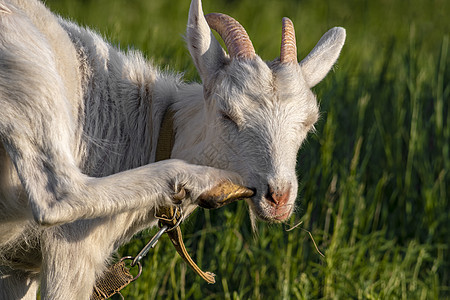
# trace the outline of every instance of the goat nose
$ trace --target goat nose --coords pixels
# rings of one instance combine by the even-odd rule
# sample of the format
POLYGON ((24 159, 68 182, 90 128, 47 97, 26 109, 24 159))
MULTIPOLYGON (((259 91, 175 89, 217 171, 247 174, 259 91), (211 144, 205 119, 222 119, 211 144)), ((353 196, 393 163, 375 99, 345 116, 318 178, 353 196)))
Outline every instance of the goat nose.
POLYGON ((273 205, 276 206, 282 206, 286 204, 288 202, 290 194, 290 186, 284 189, 276 188, 274 188, 270 185, 268 185, 268 191, 266 195, 266 199, 273 205))

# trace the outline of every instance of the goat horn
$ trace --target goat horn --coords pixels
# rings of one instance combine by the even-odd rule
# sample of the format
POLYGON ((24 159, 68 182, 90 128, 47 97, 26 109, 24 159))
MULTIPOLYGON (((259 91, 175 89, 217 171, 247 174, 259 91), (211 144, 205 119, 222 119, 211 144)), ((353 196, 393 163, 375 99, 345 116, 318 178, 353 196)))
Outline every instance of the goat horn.
POLYGON ((249 37, 247 33, 241 24, 237 21, 231 17, 227 15, 219 13, 211 13, 204 16, 209 26, 216 31, 221 36, 231 57, 234 58, 250 59, 256 56, 255 50, 249 37))
POLYGON ((292 21, 289 18, 285 17, 282 20, 282 38, 280 55, 280 59, 281 63, 297 63, 297 50, 296 43, 294 26, 292 21))

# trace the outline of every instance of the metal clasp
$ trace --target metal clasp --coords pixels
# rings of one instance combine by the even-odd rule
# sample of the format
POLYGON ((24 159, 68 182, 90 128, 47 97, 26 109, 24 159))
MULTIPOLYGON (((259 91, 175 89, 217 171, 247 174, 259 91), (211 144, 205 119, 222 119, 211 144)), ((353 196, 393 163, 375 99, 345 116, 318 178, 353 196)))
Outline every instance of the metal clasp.
POLYGON ((155 218, 159 219, 161 222, 161 220, 170 222, 176 220, 177 213, 179 212, 180 216, 175 225, 171 226, 170 225, 160 223, 159 221, 160 229, 151 239, 141 250, 136 256, 133 260, 130 267, 134 267, 137 263, 138 265, 144 256, 145 257, 151 248, 153 248, 156 244, 161 236, 166 232, 168 232, 174 229, 180 225, 183 219, 183 213, 181 208, 177 206, 176 205, 175 210, 173 216, 170 218, 165 218, 158 216, 155 213, 155 218))
POLYGON ((149 250, 155 246, 159 239, 166 231, 169 227, 166 225, 165 225, 160 228, 160 229, 152 238, 147 244, 136 256, 133 260, 131 264, 132 267, 139 263, 142 259, 149 251, 149 250))

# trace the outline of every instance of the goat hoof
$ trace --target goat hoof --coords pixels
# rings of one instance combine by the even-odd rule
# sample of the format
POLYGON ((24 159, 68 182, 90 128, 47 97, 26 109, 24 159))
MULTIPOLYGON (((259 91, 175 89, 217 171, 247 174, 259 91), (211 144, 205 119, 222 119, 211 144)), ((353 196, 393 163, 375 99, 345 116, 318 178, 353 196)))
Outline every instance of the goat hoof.
POLYGON ((233 183, 229 181, 223 181, 214 187, 210 190, 203 193, 198 197, 198 206, 209 209, 214 209, 219 208, 226 205, 238 200, 251 197, 254 195, 254 191, 248 188, 233 183))

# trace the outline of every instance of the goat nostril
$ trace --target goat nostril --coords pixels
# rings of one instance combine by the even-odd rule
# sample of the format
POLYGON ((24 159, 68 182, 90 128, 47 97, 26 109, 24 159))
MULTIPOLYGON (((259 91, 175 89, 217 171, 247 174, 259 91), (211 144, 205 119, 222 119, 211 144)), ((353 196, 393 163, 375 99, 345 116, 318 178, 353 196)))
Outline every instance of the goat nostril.
POLYGON ((268 184, 267 194, 266 192, 265 198, 271 202, 276 205, 278 205, 278 197, 277 199, 276 194, 272 187, 269 185, 268 184))
POLYGON ((290 188, 286 189, 287 190, 282 191, 279 189, 274 189, 272 186, 268 185, 267 194, 266 192, 265 198, 273 205, 277 206, 286 204, 288 202, 290 194, 290 188))

